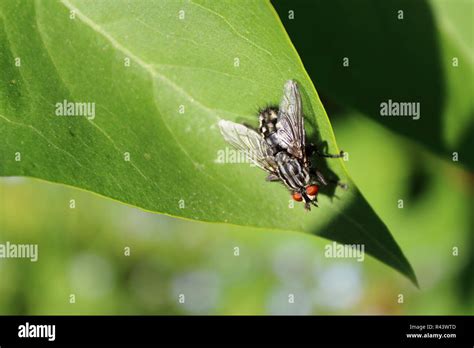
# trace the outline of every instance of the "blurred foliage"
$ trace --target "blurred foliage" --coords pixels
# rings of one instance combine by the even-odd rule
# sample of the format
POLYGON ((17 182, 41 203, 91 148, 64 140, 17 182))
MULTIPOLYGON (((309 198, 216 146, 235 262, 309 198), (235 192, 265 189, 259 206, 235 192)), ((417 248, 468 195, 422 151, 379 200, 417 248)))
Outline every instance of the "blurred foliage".
MULTIPOLYGON (((280 0, 273 2, 319 93, 339 106, 354 109, 390 129, 422 144, 443 158, 450 159, 453 151, 459 152, 459 161, 468 168, 474 169, 474 157, 468 151, 474 147, 474 1, 470 0, 384 0, 334 0, 330 1, 280 0), (410 117, 380 117, 380 103, 390 100, 402 102, 420 102, 420 120, 413 121, 410 117), (343 58, 348 58, 348 66, 343 65, 343 58), (457 57, 457 65, 452 61, 457 57)), ((328 114, 332 113, 325 103, 328 114)))

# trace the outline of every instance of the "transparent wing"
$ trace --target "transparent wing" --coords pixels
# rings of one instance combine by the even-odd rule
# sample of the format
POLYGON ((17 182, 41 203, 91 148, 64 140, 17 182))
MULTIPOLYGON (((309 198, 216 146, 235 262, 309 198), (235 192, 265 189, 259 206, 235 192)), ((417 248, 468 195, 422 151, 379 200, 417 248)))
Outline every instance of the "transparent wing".
POLYGON ((263 169, 270 173, 276 173, 276 164, 273 158, 273 152, 269 146, 259 134, 253 130, 243 125, 232 122, 231 121, 221 120, 219 123, 220 130, 225 140, 237 149, 242 151, 247 155, 250 160, 263 169))
POLYGON ((281 142, 281 145, 292 155, 300 159, 305 159, 305 140, 304 121, 302 111, 302 105, 301 98, 296 81, 288 80, 284 87, 284 94, 280 104, 277 127, 277 134, 281 142))

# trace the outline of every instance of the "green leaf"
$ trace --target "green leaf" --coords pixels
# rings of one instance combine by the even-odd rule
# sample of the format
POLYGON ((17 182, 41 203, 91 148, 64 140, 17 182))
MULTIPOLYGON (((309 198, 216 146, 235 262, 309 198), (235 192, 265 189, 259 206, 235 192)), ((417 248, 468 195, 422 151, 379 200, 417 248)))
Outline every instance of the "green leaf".
POLYGON ((273 229, 311 232, 340 242, 365 244, 366 251, 416 282, 414 272, 388 230, 367 203, 347 174, 342 160, 330 160, 327 170, 349 185, 350 189, 320 197, 320 208, 306 214, 301 204, 289 209, 290 195, 281 184, 264 182, 265 172, 245 164, 216 164, 219 155, 227 146, 217 128, 218 119, 243 120, 256 125, 256 107, 279 102, 284 82, 289 79, 298 80, 302 93, 308 133, 311 140, 322 139, 329 143, 329 152, 339 151, 328 118, 315 90, 271 5, 265 1, 133 1, 61 1, 1 1, 0 41, 2 48, 1 67, 6 77, 0 89, 0 128, 4 143, 0 174, 31 176, 88 190, 147 210, 185 218, 273 229), (96 106, 96 118, 55 116, 56 103, 64 101, 93 102, 96 106), (15 66, 15 58, 21 58, 21 67, 15 66), (14 160, 19 153, 22 161, 14 160))
POLYGON ((472 134, 474 130, 474 32, 472 24, 474 20, 474 3, 470 0, 433 1, 387 0, 382 3, 372 0, 349 1, 343 0, 326 1, 283 0, 275 1, 275 5, 319 92, 339 107, 357 111, 394 131, 419 143, 451 163, 454 151, 459 154, 459 162, 470 170, 474 169, 474 157, 468 152, 474 145, 472 134), (398 102, 420 102, 420 119, 414 120, 410 117, 381 117, 381 103, 390 100, 398 102), (294 11, 296 20, 288 19, 288 10, 294 11), (343 65, 343 58, 348 58, 348 66, 343 65))

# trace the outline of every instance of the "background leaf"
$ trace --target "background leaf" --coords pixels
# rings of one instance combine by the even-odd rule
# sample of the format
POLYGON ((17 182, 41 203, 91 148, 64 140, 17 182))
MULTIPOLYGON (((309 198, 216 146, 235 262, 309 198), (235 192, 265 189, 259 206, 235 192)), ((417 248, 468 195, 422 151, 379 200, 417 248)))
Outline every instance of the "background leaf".
POLYGON ((323 139, 329 142, 328 152, 338 152, 330 124, 316 92, 269 2, 163 1, 158 3, 153 1, 65 1, 59 2, 37 2, 5 1, 0 6, 0 40, 3 53, 1 63, 5 78, 0 88, 0 130, 4 140, 0 175, 25 175, 86 189, 147 210, 193 219, 276 229, 312 232, 341 242, 365 244, 367 252, 416 281, 413 271, 386 227, 373 211, 349 177, 341 160, 328 161, 326 169, 351 186, 347 192, 337 191, 333 198, 322 197, 320 208, 307 215, 301 206, 289 209, 289 193, 280 185, 264 182, 264 172, 244 164, 216 164, 217 153, 226 146, 216 126, 218 119, 243 120, 255 124, 256 107, 279 102, 284 82, 291 78, 300 83, 310 140, 323 139), (82 117, 59 117, 55 115, 55 104, 64 100, 96 103, 96 116, 92 121, 82 117), (21 58, 21 67, 14 66, 15 58, 21 58), (21 153, 21 161, 15 161, 15 153, 21 153), (123 160, 126 153, 130 154, 131 161, 123 160))
POLYGON ((343 0, 309 2, 304 0, 286 1, 274 2, 288 32, 304 61, 306 69, 318 88, 319 92, 331 102, 328 109, 331 115, 338 108, 354 110, 395 131, 425 146, 445 160, 452 161, 452 152, 459 152, 459 162, 469 169, 474 169, 474 157, 466 151, 473 147, 474 117, 474 31, 472 26, 473 2, 469 0, 446 1, 442 0, 430 1, 388 0, 382 3, 374 0, 347 1, 343 0), (408 117, 380 117, 380 103, 389 100, 403 102, 419 102, 421 119, 415 121, 408 117), (343 67, 343 57, 349 58, 349 67, 343 67), (288 19, 289 10, 293 12, 297 20, 288 19), (458 66, 453 66, 453 58, 458 58, 458 66), (403 19, 399 19, 399 11, 403 11, 403 19))

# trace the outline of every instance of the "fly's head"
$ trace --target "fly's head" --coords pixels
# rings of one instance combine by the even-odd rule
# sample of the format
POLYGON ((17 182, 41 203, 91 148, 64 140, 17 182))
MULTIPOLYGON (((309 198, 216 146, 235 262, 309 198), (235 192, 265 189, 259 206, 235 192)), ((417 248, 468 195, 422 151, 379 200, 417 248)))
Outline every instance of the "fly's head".
POLYGON ((304 201, 305 203, 305 209, 309 211, 312 204, 318 208, 317 194, 318 196, 319 186, 315 184, 311 184, 301 188, 300 190, 296 191, 293 192, 292 197, 294 201, 300 202, 304 201))

